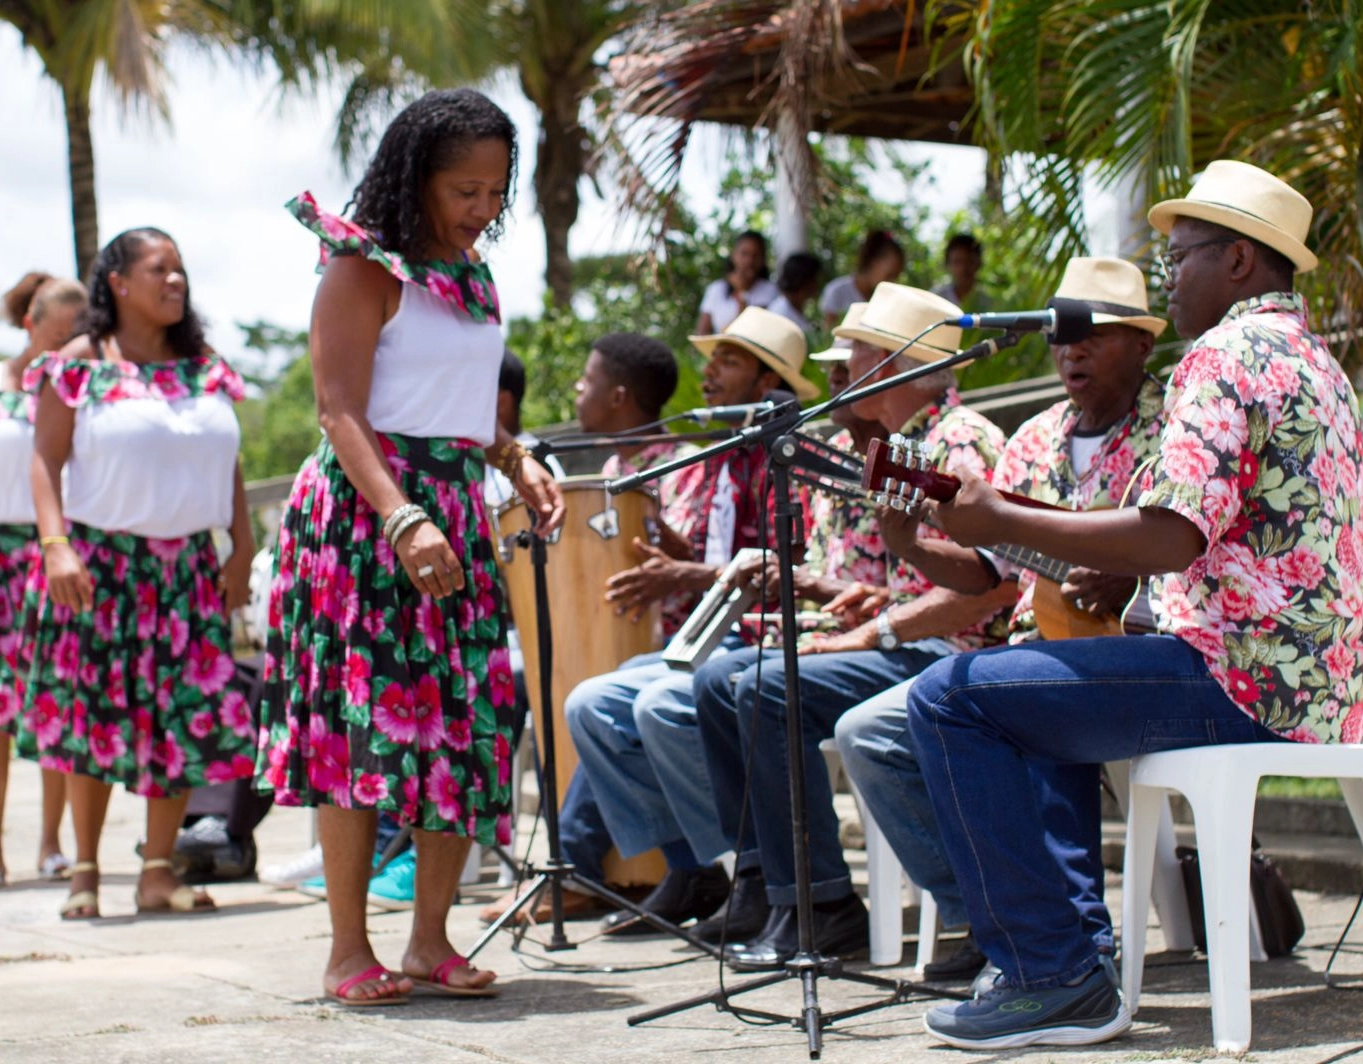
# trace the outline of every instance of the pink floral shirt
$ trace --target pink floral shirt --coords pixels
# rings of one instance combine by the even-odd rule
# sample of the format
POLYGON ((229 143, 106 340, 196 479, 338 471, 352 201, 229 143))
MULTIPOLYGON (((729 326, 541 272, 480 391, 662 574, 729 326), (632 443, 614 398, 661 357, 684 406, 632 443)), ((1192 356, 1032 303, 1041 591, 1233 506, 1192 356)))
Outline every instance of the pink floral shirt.
MULTIPOLYGON (((683 479, 684 469, 651 482, 651 487, 658 491, 661 519, 682 537, 691 540, 698 522, 703 522, 704 515, 699 508, 699 496, 685 494, 683 479)), ((696 445, 680 440, 651 444, 630 457, 622 459, 616 453, 608 457, 602 468, 602 477, 609 480, 646 471, 670 461, 696 453, 696 445)), ((662 620, 664 636, 670 638, 685 620, 698 601, 698 596, 684 593, 675 593, 662 600, 662 620)))
MULTIPOLYGON (((1107 431, 1093 464, 1083 477, 1077 477, 1071 464, 1070 443, 1080 410, 1067 398, 1025 422, 1009 440, 994 472, 992 486, 1077 511, 1120 507, 1133 475, 1140 465, 1157 453, 1162 425, 1164 387, 1158 379, 1147 376, 1128 415, 1107 431)), ((1020 595, 1010 620, 1009 642, 1018 643, 1038 637, 1032 605, 1036 576, 1025 570, 1019 578, 1020 595)))
MULTIPOLYGON (((857 581, 873 586, 886 586, 886 549, 872 505, 845 500, 824 492, 813 492, 809 507, 809 530, 804 564, 813 572, 847 581, 857 581)), ((852 436, 847 430, 840 430, 826 441, 828 446, 850 453, 854 451, 852 436)))
POLYGON ((1155 611, 1160 630, 1184 639, 1204 656, 1212 675, 1235 703, 1268 728, 1292 741, 1363 743, 1363 530, 1358 521, 1363 489, 1363 437, 1356 398, 1345 374, 1321 341, 1308 330, 1303 301, 1294 294, 1276 293, 1234 304, 1219 324, 1200 337, 1175 368, 1168 394, 1158 462, 1144 481, 1139 506, 1169 508, 1192 522, 1206 536, 1207 549, 1186 571, 1157 578, 1155 611))
MULTIPOLYGON (((988 480, 1006 443, 1001 430, 989 420, 961 403, 955 387, 946 390, 939 401, 923 408, 900 429, 901 435, 924 442, 928 460, 939 470, 949 473, 967 472, 988 480)), ((963 651, 1001 642, 1006 631, 1006 616, 1001 613, 996 618, 978 623, 963 631, 944 637, 963 651)), ((888 586, 896 599, 903 601, 919 597, 934 586, 922 573, 899 560, 891 569, 888 586)), ((925 538, 946 538, 937 530, 920 524, 919 535, 925 538)))

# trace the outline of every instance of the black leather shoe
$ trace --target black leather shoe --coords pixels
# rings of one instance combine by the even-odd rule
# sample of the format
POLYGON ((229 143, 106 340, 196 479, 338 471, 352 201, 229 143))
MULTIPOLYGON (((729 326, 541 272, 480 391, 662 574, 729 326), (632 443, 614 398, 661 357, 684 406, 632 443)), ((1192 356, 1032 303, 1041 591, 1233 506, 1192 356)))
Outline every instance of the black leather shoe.
POLYGON ((767 901, 765 880, 758 868, 736 875, 728 899, 712 916, 698 922, 690 931, 694 937, 708 944, 717 945, 723 940, 727 943, 746 943, 759 936, 765 926, 771 907, 767 901))
POLYGON ((924 981, 944 983, 972 981, 988 963, 988 959, 978 948, 972 936, 968 934, 958 946, 955 952, 943 960, 930 963, 923 968, 922 974, 924 981))
MULTIPOLYGON (((814 912, 813 944, 815 951, 824 957, 848 958, 864 952, 869 948, 869 918, 864 904, 856 894, 849 894, 846 898, 814 912)), ((796 910, 794 906, 775 906, 761 935, 754 941, 725 950, 725 960, 734 969, 740 971, 778 970, 797 953, 799 944, 796 910)))
POLYGON ((252 837, 237 839, 227 833, 225 820, 217 817, 203 817, 178 834, 173 855, 173 870, 188 883, 204 883, 245 878, 254 874, 257 857, 256 847, 252 837))
MULTIPOLYGON (((694 870, 668 870, 662 881, 640 904, 641 908, 674 924, 680 924, 689 919, 709 917, 723 903, 729 891, 729 877, 721 866, 716 865, 694 870)), ((602 922, 602 930, 605 935, 626 936, 657 934, 655 927, 626 909, 609 914, 602 922)))

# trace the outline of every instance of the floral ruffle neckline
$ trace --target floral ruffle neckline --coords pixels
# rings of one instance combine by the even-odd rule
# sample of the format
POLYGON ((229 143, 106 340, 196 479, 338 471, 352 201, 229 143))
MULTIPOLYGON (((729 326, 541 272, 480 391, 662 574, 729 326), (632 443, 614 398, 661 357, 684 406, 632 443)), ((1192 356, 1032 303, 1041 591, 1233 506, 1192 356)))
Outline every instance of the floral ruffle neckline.
POLYGON ((36 394, 45 380, 49 380, 56 394, 68 406, 75 408, 89 403, 130 399, 155 399, 171 401, 223 392, 233 400, 241 400, 245 395, 243 380, 221 357, 208 356, 145 364, 97 359, 63 358, 53 352, 35 359, 24 374, 24 391, 36 394))
POLYGON ((286 208, 295 218, 321 240, 319 272, 335 254, 358 254, 383 266, 400 281, 422 287, 454 306, 475 322, 500 322, 498 298, 490 269, 485 262, 448 262, 435 260, 424 263, 409 263, 399 254, 381 247, 373 235, 353 222, 320 209, 311 193, 305 191, 287 203, 286 208))
POLYGON ((0 421, 16 420, 30 423, 33 419, 33 397, 24 391, 14 391, 6 389, 0 391, 0 421))

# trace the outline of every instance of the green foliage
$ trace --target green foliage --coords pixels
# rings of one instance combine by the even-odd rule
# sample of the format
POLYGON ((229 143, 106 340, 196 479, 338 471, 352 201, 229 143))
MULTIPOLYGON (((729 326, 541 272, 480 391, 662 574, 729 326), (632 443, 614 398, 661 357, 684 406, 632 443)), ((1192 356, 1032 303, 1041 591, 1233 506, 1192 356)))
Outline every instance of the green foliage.
MULTIPOLYGON (((539 319, 516 319, 509 324, 509 345, 527 363, 529 380, 522 421, 531 427, 573 418, 573 384, 585 362, 593 338, 614 331, 638 331, 669 344, 681 363, 680 383, 667 412, 703 405, 700 389, 703 361, 687 339, 694 332, 704 286, 722 275, 727 250, 738 234, 749 227, 770 233, 773 227, 774 199, 770 171, 749 154, 733 152, 719 185, 720 201, 707 218, 699 222, 678 202, 655 255, 624 253, 580 259, 574 265, 575 296, 571 312, 547 307, 539 319)), ((815 146, 827 195, 811 210, 808 245, 825 263, 824 282, 854 269, 858 249, 868 230, 889 229, 906 251, 905 283, 928 287, 939 278, 940 253, 918 237, 930 217, 917 188, 928 179, 923 165, 907 162, 896 150, 854 139, 828 138, 815 146)), ((807 363, 807 377, 821 387, 825 384, 816 363, 807 363)))
POLYGON ((239 404, 238 413, 242 433, 241 454, 244 478, 249 481, 294 473, 316 446, 319 438, 310 360, 306 357, 307 334, 283 329, 265 322, 238 325, 245 335, 246 348, 255 356, 248 366, 238 367, 263 395, 250 398, 239 404))

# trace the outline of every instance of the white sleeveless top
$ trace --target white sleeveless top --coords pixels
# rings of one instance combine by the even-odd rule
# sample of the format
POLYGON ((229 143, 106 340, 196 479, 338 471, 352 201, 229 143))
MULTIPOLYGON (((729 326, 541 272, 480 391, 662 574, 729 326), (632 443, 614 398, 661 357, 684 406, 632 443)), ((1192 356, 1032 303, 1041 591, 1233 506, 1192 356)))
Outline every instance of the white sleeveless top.
POLYGON ((46 376, 60 399, 75 410, 72 445, 63 476, 64 515, 70 520, 109 532, 126 532, 149 538, 172 539, 231 524, 240 432, 232 403, 244 394, 241 379, 221 359, 211 357, 148 365, 46 357, 34 367, 46 376))
POLYGON ((31 490, 30 471, 33 446, 33 429, 28 412, 29 398, 20 392, 0 392, 0 524, 32 524, 36 520, 31 490))
POLYGON ((367 415, 375 431, 422 438, 466 438, 485 446, 495 440, 498 385, 504 345, 500 328, 495 322, 477 323, 456 312, 452 306, 421 286, 402 282, 399 310, 382 328, 376 348, 367 415))

